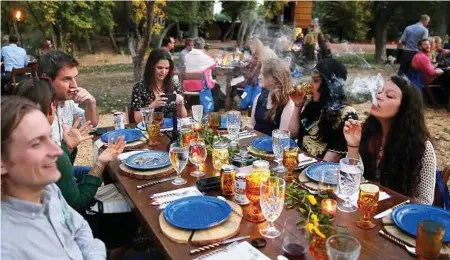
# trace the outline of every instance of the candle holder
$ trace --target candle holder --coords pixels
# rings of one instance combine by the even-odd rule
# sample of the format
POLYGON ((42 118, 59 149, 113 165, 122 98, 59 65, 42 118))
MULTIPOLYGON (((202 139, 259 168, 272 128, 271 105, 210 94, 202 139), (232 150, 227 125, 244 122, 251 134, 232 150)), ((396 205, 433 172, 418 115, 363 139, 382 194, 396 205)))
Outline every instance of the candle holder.
POLYGON ((336 210, 337 204, 336 200, 327 198, 328 199, 322 199, 321 203, 321 207, 322 213, 328 215, 332 218, 334 218, 336 214, 336 210))
POLYGON ((246 181, 246 195, 251 203, 245 215, 245 218, 252 223, 256 223, 263 222, 265 219, 264 215, 262 214, 260 202, 260 191, 261 183, 267 180, 270 176, 269 166, 269 162, 262 160, 258 160, 253 163, 253 171, 247 176, 246 181))

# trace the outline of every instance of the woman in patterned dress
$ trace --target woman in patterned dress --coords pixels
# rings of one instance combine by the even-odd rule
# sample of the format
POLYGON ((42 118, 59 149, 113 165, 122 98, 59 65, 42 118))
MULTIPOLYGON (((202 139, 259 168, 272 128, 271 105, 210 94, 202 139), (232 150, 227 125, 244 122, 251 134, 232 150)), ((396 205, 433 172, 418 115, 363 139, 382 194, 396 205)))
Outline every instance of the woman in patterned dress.
POLYGON ((145 107, 151 107, 156 110, 154 111, 163 112, 165 117, 172 117, 172 111, 177 111, 177 117, 187 117, 187 112, 184 105, 183 90, 179 81, 174 79, 173 74, 174 68, 174 64, 169 53, 162 49, 156 49, 151 52, 147 61, 142 81, 136 83, 133 87, 131 105, 136 123, 142 122, 142 116, 140 112, 140 108, 145 107), (176 94, 176 101, 169 104, 165 95, 167 93, 172 93, 176 94))
POLYGON ((348 158, 361 158, 364 164, 364 177, 369 180, 378 181, 382 185, 408 196, 415 198, 419 202, 425 204, 432 204, 434 199, 434 192, 436 177, 436 157, 425 122, 423 111, 423 103, 421 94, 408 79, 393 75, 377 95, 377 105, 372 105, 370 113, 363 126, 357 120, 350 120, 345 123, 344 132, 348 148, 348 158))
POLYGON ((345 122, 350 118, 357 119, 358 117, 354 108, 345 104, 344 84, 347 77, 347 70, 343 64, 334 59, 324 59, 318 63, 312 73, 311 86, 311 96, 296 92, 296 94, 290 96, 295 105, 294 112, 289 124, 289 128, 292 138, 298 138, 298 144, 301 149, 314 156, 322 158, 326 161, 337 162, 344 156, 347 151, 346 141, 342 131, 345 122))

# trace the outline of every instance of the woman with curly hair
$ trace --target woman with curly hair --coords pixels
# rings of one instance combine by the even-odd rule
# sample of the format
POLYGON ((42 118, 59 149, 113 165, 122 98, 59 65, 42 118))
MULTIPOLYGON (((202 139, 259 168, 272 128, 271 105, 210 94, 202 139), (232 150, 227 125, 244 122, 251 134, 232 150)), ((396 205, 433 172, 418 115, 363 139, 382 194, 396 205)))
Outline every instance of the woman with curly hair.
POLYGON ((303 92, 295 92, 291 97, 295 105, 292 119, 289 124, 289 128, 292 137, 298 137, 298 144, 303 150, 312 155, 322 158, 326 161, 332 161, 337 162, 345 154, 347 150, 345 138, 342 131, 345 122, 350 118, 357 119, 357 115, 354 108, 345 104, 344 84, 347 77, 347 70, 343 64, 334 59, 325 59, 318 63, 312 73, 312 78, 309 84, 311 85, 311 95, 307 95, 303 92))
POLYGON ((256 96, 252 106, 251 121, 253 128, 267 135, 271 136, 274 129, 288 130, 289 121, 291 118, 294 107, 293 103, 289 98, 289 93, 292 88, 290 70, 289 66, 285 61, 278 58, 272 58, 264 60, 259 80, 262 89, 261 93, 256 96))
POLYGON ((397 76, 392 76, 377 95, 378 104, 371 107, 370 115, 362 126, 359 121, 351 120, 345 124, 344 133, 348 148, 348 157, 353 158, 360 156, 364 164, 364 177, 369 180, 378 181, 382 185, 408 196, 415 198, 419 202, 425 204, 433 204, 436 177, 436 157, 424 119, 422 97, 417 88, 412 85, 407 79, 397 76))

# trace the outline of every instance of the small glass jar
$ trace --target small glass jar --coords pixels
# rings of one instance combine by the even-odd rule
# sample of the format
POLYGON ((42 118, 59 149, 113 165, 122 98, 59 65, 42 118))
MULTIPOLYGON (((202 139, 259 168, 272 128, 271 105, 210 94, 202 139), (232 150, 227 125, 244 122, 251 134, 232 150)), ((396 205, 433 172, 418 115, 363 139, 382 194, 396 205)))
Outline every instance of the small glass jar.
POLYGON ((253 169, 251 173, 247 176, 246 181, 246 195, 251 203, 251 205, 245 215, 245 218, 249 221, 255 223, 263 222, 265 220, 264 216, 261 211, 260 200, 260 190, 261 182, 265 181, 270 177, 269 162, 264 160, 258 160, 253 163, 253 169))
POLYGON ((221 170, 223 165, 229 164, 230 163, 229 156, 228 147, 228 143, 223 141, 218 141, 213 144, 212 158, 213 166, 216 170, 221 170))

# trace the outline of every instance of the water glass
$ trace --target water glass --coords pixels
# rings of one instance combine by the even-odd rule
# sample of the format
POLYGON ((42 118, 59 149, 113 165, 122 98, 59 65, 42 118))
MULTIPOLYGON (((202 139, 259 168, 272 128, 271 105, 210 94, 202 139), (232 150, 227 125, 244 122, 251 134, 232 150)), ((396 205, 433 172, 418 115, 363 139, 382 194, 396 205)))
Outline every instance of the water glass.
POLYGON ((442 245, 443 237, 445 233, 445 227, 439 223, 434 221, 428 220, 422 220, 419 224, 417 229, 416 246, 416 252, 420 259, 438 259, 442 245))
POLYGON ((326 242, 326 247, 328 256, 330 260, 355 260, 359 257, 361 249, 361 245, 359 241, 355 238, 349 235, 345 234, 338 234, 328 238, 326 242))
POLYGON ((226 116, 227 118, 227 129, 229 133, 231 141, 232 144, 236 144, 239 134, 241 123, 241 113, 238 111, 229 111, 226 116))
POLYGON ((356 221, 356 225, 361 228, 366 229, 370 229, 375 227, 377 225, 373 222, 372 222, 374 214, 376 213, 378 208, 379 194, 379 186, 372 184, 361 184, 360 187, 360 192, 357 204, 358 205, 359 213, 358 220, 356 221))
POLYGON ((309 248, 309 235, 306 229, 306 221, 301 224, 297 224, 299 218, 295 217, 290 217, 286 219, 283 229, 282 242, 282 248, 286 255, 292 257, 296 257, 301 256, 307 253, 309 248))
POLYGON ((202 121, 201 120, 203 116, 203 105, 193 105, 192 108, 193 119, 198 123, 202 121))
POLYGON ((272 169, 272 171, 277 172, 282 172, 286 171, 286 168, 281 164, 283 155, 284 148, 289 146, 290 144, 290 132, 286 130, 283 130, 277 129, 272 131, 272 146, 275 157, 274 161, 278 164, 275 168, 272 169))
POLYGON ((264 216, 268 222, 268 225, 260 230, 261 235, 268 238, 275 238, 281 235, 281 232, 275 227, 273 223, 280 216, 284 206, 285 188, 286 184, 284 180, 278 177, 269 177, 268 179, 261 181, 260 192, 260 202, 261 210, 264 216))
POLYGON ((357 193, 359 188, 360 184, 361 177, 364 171, 364 169, 362 161, 358 159, 348 158, 344 158, 340 160, 339 188, 339 195, 344 201, 344 203, 338 203, 338 209, 343 212, 352 212, 356 211, 357 207, 350 202, 350 198, 357 193))
POLYGON ((149 122, 150 124, 152 121, 152 114, 154 113, 154 109, 150 107, 142 107, 144 108, 140 108, 140 110, 142 117, 142 121, 145 127, 149 122))
POLYGON ((189 158, 190 162, 196 166, 196 171, 191 172, 191 176, 199 178, 205 175, 205 173, 200 171, 199 166, 203 163, 204 163, 207 157, 207 151, 205 143, 202 141, 196 141, 194 140, 190 142, 190 147, 189 158))
POLYGON ((189 147, 185 147, 180 145, 180 144, 175 142, 171 144, 169 151, 170 155, 170 160, 172 165, 176 171, 177 172, 177 176, 173 181, 172 179, 172 184, 177 185, 182 185, 188 182, 180 176, 187 164, 189 156, 189 147))
POLYGON ((283 151, 283 157, 282 161, 283 165, 287 168, 287 172, 284 177, 284 180, 289 183, 294 181, 295 177, 293 174, 293 170, 299 165, 298 156, 299 148, 297 147, 285 147, 283 151))
POLYGON ((340 171, 339 167, 335 167, 337 168, 332 169, 329 171, 323 171, 319 173, 318 190, 318 195, 324 198, 328 197, 336 190, 340 171), (332 182, 336 183, 336 185, 330 184, 332 182))

